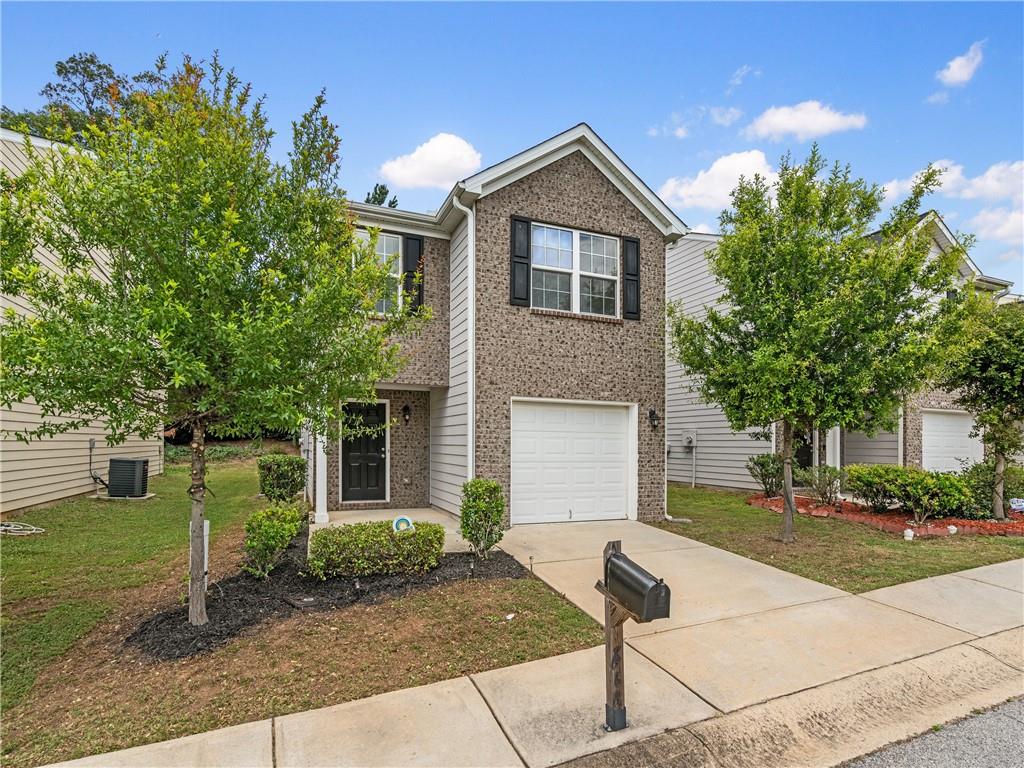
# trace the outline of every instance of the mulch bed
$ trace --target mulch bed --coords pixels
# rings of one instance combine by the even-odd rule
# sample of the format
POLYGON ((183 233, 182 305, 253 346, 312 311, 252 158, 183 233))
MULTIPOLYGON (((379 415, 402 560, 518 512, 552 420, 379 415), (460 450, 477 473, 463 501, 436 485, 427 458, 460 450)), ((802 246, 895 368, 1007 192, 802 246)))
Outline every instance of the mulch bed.
POLYGON ((242 572, 209 585, 207 599, 208 623, 197 628, 188 623, 188 605, 181 605, 161 611, 143 621, 125 640, 125 644, 137 648, 150 657, 161 660, 181 659, 210 651, 225 644, 248 628, 267 620, 285 618, 297 612, 320 611, 345 607, 357 603, 372 603, 447 583, 470 579, 522 578, 528 573, 515 559, 503 552, 493 550, 488 560, 480 560, 471 553, 451 553, 443 555, 438 566, 427 573, 412 575, 388 575, 354 578, 340 578, 323 581, 303 575, 308 534, 305 530, 291 544, 267 580, 258 580, 242 572))
MULTIPOLYGON (((893 510, 883 513, 873 513, 861 505, 848 501, 842 501, 838 508, 819 505, 810 497, 796 496, 797 513, 817 517, 827 517, 866 524, 884 531, 901 534, 908 528, 913 529, 915 537, 929 537, 953 535, 948 526, 955 526, 957 535, 991 535, 1024 536, 1024 514, 1010 511, 1006 521, 945 518, 927 521, 924 525, 917 525, 902 510, 893 510)), ((779 497, 766 498, 762 493, 751 497, 747 500, 748 504, 781 513, 783 509, 783 499, 779 497)))

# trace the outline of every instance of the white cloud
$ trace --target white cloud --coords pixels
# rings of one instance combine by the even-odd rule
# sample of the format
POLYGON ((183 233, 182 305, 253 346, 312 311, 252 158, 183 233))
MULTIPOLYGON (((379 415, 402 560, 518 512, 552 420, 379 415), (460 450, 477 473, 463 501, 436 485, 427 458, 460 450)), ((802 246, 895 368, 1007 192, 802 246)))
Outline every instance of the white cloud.
POLYGON ((380 176, 395 188, 438 188, 447 190, 456 182, 470 175, 479 169, 481 164, 481 154, 468 142, 459 136, 448 133, 439 133, 417 147, 413 152, 386 161, 380 168, 380 176))
POLYGON ((862 113, 842 113, 811 99, 792 106, 772 107, 765 111, 743 130, 746 138, 767 138, 773 141, 781 141, 786 135, 793 135, 799 142, 837 132, 854 129, 861 129, 867 124, 867 117, 862 113))
POLYGON ((720 210, 730 205, 730 193, 735 187, 741 175, 751 179, 757 173, 772 183, 777 179, 777 175, 768 162, 763 152, 758 149, 721 156, 715 160, 709 168, 702 170, 694 177, 672 177, 666 180, 659 190, 659 196, 669 204, 685 208, 699 208, 711 210, 720 210))
POLYGON ((748 76, 760 77, 763 72, 759 69, 747 64, 743 64, 734 72, 728 81, 728 86, 726 90, 727 95, 731 94, 736 88, 740 87, 748 76))
MULTIPOLYGON (((943 170, 941 192, 945 196, 954 198, 991 201, 1012 200, 1019 203, 1024 195, 1024 161, 1004 161, 993 164, 980 175, 972 178, 967 176, 962 165, 948 159, 935 160, 933 165, 943 170)), ((887 201, 904 196, 912 188, 914 177, 903 179, 895 179, 885 184, 887 201)))
POLYGON ((949 100, 949 92, 941 90, 932 94, 925 99, 926 102, 933 105, 946 104, 949 100))
POLYGON ((709 111, 712 121, 718 125, 725 126, 729 126, 741 118, 743 114, 742 110, 735 107, 716 107, 711 107, 709 111))
POLYGON ((716 229, 713 225, 703 222, 696 225, 691 228, 691 231, 710 234, 714 234, 716 229))
POLYGON ((1008 263, 1016 261, 1024 261, 1024 256, 1020 250, 1015 249, 1011 249, 999 254, 996 258, 996 260, 1002 263, 1008 263))
POLYGON ((660 128, 653 126, 647 129, 646 135, 650 137, 656 137, 660 135, 660 128))
POLYGON ((675 127, 672 131, 672 135, 679 139, 686 138, 688 134, 688 130, 684 125, 680 125, 675 127))
POLYGON ((660 125, 652 126, 647 129, 646 135, 650 137, 667 136, 672 136, 678 139, 684 139, 689 135, 689 131, 687 123, 683 115, 678 112, 672 112, 666 122, 660 125))
POLYGON ((970 222, 971 227, 980 238, 994 240, 1016 246, 1024 245, 1024 208, 1018 207, 1014 209, 1000 207, 992 209, 982 209, 970 222))
POLYGON ((981 40, 972 44, 967 52, 950 60, 944 68, 936 73, 936 78, 947 87, 957 87, 966 85, 973 77, 983 60, 982 48, 985 41, 981 40))

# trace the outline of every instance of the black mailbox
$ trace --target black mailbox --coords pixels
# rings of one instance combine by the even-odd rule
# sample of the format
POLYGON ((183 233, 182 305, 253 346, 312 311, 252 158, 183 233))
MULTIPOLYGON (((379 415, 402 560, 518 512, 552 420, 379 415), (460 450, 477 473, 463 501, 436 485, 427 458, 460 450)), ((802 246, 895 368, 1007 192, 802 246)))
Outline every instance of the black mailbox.
POLYGON ((646 622, 669 617, 670 601, 670 590, 663 580, 656 578, 621 552, 610 553, 605 562, 605 586, 614 599, 634 616, 637 622, 646 622))

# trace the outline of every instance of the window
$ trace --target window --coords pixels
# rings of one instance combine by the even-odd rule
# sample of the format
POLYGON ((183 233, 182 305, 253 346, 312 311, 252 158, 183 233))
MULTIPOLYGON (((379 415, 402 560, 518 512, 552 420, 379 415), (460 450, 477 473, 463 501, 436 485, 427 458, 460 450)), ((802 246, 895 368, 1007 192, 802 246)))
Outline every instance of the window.
POLYGON ((573 230, 538 224, 531 224, 531 279, 532 307, 615 317, 618 313, 619 241, 614 238, 573 230))
MULTIPOLYGON (((389 292, 385 297, 376 302, 375 308, 377 312, 382 314, 392 309, 401 302, 401 249, 402 239, 399 235, 380 232, 376 244, 376 254, 382 263, 391 262, 391 275, 389 281, 389 292)), ((364 230, 357 230, 357 236, 364 241, 369 241, 369 233, 364 230)))

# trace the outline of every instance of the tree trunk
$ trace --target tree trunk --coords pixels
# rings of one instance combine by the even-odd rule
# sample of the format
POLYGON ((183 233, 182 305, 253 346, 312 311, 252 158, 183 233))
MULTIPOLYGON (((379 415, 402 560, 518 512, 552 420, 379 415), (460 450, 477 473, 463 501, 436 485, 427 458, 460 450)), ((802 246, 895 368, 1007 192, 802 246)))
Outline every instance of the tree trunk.
POLYGON ((191 485, 189 491, 191 503, 190 556, 189 591, 189 623, 196 626, 207 624, 208 620, 205 601, 205 582, 206 584, 204 535, 205 519, 205 424, 198 422, 193 425, 193 436, 191 444, 191 485))
POLYGON ((992 502, 992 514, 995 519, 1002 520, 1006 519, 1003 502, 1004 490, 1005 468, 1006 461, 1005 456, 1001 453, 995 453, 994 480, 992 502))
POLYGON ((783 515, 783 523, 781 541, 786 544, 795 542, 794 529, 795 503, 793 484, 792 458, 793 454, 793 426, 789 421, 783 421, 783 437, 782 441, 784 486, 783 491, 784 504, 783 515))

